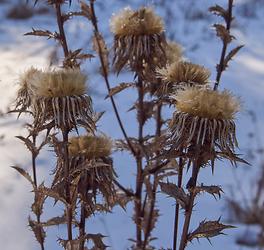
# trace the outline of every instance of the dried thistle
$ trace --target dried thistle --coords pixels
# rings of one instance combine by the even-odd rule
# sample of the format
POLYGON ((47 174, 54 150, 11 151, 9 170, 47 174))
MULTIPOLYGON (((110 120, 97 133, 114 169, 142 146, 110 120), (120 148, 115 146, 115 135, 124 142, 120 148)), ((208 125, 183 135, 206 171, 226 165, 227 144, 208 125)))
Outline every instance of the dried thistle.
POLYGON ((177 109, 174 113, 173 118, 170 123, 170 128, 172 133, 173 143, 173 147, 178 150, 181 148, 186 149, 191 146, 195 146, 197 145, 205 147, 205 151, 211 152, 215 147, 219 148, 221 152, 234 152, 235 147, 238 146, 235 133, 235 124, 234 119, 235 115, 239 110, 240 104, 237 98, 236 98, 228 91, 219 92, 208 89, 198 89, 192 87, 178 93, 179 94, 175 97, 176 101, 175 105, 177 109))
POLYGON ((175 91, 184 87, 189 86, 199 85, 204 86, 208 84, 209 83, 210 71, 202 66, 188 62, 178 61, 177 63, 177 61, 173 63, 169 65, 169 63, 166 67, 159 69, 157 69, 157 76, 161 79, 162 83, 162 85, 160 88, 163 93, 171 93, 175 91))
POLYGON ((32 108, 34 115, 36 128, 48 122, 54 122, 55 127, 71 129, 79 124, 83 125, 88 131, 93 131, 95 128, 94 122, 92 118, 92 103, 91 98, 87 95, 85 90, 86 76, 76 69, 62 69, 64 70, 38 71, 30 80, 30 90, 32 94, 32 108))
POLYGON ((153 9, 145 7, 141 7, 138 11, 134 11, 128 8, 124 9, 118 14, 113 16, 110 23, 111 30, 115 36, 114 43, 114 65, 117 72, 121 71, 125 65, 129 66, 131 70, 141 73, 144 69, 155 66, 155 58, 159 58, 159 65, 163 65, 166 61, 165 52, 165 48, 166 42, 164 32, 164 25, 162 19, 154 13, 153 9))
POLYGON ((168 41, 167 44, 165 52, 166 52, 167 63, 170 65, 171 64, 180 61, 182 58, 182 47, 177 43, 172 41, 168 41))

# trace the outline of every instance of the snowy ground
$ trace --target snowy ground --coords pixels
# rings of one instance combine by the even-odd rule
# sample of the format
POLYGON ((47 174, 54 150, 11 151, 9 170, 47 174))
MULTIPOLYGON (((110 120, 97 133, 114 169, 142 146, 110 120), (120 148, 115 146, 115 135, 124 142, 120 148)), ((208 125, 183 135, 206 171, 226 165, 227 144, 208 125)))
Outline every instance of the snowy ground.
MULTIPOLYGON (((5 137, 0 146, 0 160, 1 164, 0 179, 0 213, 1 217, 0 230, 0 246, 4 246, 3 250, 34 250, 39 248, 27 227, 27 218, 32 198, 31 187, 9 167, 18 164, 24 167, 30 166, 29 155, 22 145, 14 136, 23 134, 22 121, 17 122, 14 116, 9 116, 4 119, 0 119, 0 135, 4 133, 5 137)), ((238 16, 236 34, 238 44, 242 43, 246 46, 231 64, 229 70, 223 76, 221 88, 230 89, 244 101, 243 110, 238 118, 238 136, 242 150, 246 148, 248 141, 247 133, 255 129, 248 115, 248 110, 253 110, 258 116, 258 127, 262 128, 264 124, 263 108, 264 66, 264 35, 263 30, 264 18, 258 16, 248 19, 238 16)), ((0 81, 1 93, 0 106, 3 111, 13 100, 19 75, 31 65, 42 68, 49 65, 48 57, 52 51, 53 42, 40 39, 22 36, 31 29, 31 27, 55 30, 54 16, 50 14, 25 20, 6 20, 5 15, 10 6, 9 0, 4 3, 0 3, 0 53, 1 57, 0 68, 0 81)), ((213 36, 213 32, 203 20, 185 21, 178 19, 174 34, 186 49, 185 55, 194 62, 203 64, 214 72, 214 66, 218 60, 221 46, 220 41, 213 36)), ((88 226, 90 231, 95 232, 103 230, 103 234, 111 236, 107 239, 107 245, 112 245, 112 249, 121 250, 128 248, 127 238, 132 237, 134 228, 131 227, 131 218, 120 209, 115 209, 113 214, 103 217, 95 217, 88 226)), ((104 97, 106 93, 102 79, 94 76, 91 79, 91 88, 100 85, 94 91, 94 103, 98 111, 104 110, 108 111, 102 121, 100 129, 116 139, 121 135, 112 113, 110 104, 104 97)), ((174 207, 172 201, 160 194, 159 205, 162 212, 159 223, 154 235, 159 237, 157 246, 169 247, 171 243, 172 219, 174 207)), ((226 216, 224 199, 216 201, 210 197, 201 197, 201 201, 197 205, 192 230, 203 218, 216 219, 221 215, 226 216)), ((227 195, 229 186, 233 184, 234 175, 231 166, 225 162, 218 164, 213 178, 209 169, 202 172, 200 182, 208 184, 221 184, 227 195)), ((85 46, 89 50, 88 37, 91 32, 91 28, 79 20, 69 25, 68 29, 72 36, 73 49, 85 46)), ((133 186, 131 175, 134 171, 131 159, 126 154, 116 154, 115 163, 121 182, 128 186, 133 186)), ((235 237, 241 230, 228 231, 229 236, 221 236, 212 240, 214 250, 222 250, 223 246, 228 250, 239 249, 234 243, 235 237)), ((257 170, 257 166, 253 166, 248 170, 236 170, 239 179, 243 175, 243 187, 247 193, 251 185, 250 179, 257 170)), ((117 101, 121 111, 126 111, 131 105, 134 99, 132 91, 123 96, 118 95, 117 101)), ((47 249, 55 250, 60 248, 54 242, 59 231, 58 229, 48 230, 47 249)), ((39 173, 43 180, 48 180, 46 152, 39 161, 39 173)), ((203 250, 212 249, 211 245, 205 240, 201 240, 199 245, 196 241, 190 246, 190 250, 203 250)), ((123 117, 128 131, 135 131, 134 115, 125 113, 123 117)), ((105 13, 105 17, 98 20, 107 24, 105 20, 118 9, 116 5, 106 4, 111 10, 105 13)), ((111 76, 112 84, 126 80, 132 76, 122 75, 117 79, 111 76)), ((219 3, 223 1, 202 0, 203 4, 219 3)), ((259 133, 259 140, 264 142, 263 133, 259 133)), ((87 71, 93 71, 94 67, 88 65, 87 71)), ((144 1, 148 4, 154 3, 157 1, 144 1)), ((48 204, 48 216, 51 209, 48 204)), ((130 207, 127 214, 131 215, 130 207)))

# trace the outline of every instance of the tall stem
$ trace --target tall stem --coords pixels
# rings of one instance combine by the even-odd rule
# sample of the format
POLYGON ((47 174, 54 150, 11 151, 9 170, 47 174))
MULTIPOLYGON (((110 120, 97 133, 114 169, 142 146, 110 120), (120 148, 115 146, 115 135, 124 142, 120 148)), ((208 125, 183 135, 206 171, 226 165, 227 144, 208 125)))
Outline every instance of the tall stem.
POLYGON ((66 37, 64 29, 63 19, 61 11, 61 5, 58 3, 56 3, 55 6, 56 10, 57 22, 59 30, 60 35, 60 39, 61 45, 63 49, 64 53, 64 56, 67 57, 69 53, 66 37))
MULTIPOLYGON (((177 203, 175 209, 175 214, 174 229, 173 246, 173 250, 176 250, 177 248, 178 230, 179 218, 179 214, 180 206, 178 202, 177 203)), ((181 156, 179 159, 179 167, 178 178, 178 182, 177 184, 180 189, 182 186, 183 168, 183 160, 181 156)))
POLYGON ((68 236, 68 240, 72 240, 72 212, 71 203, 70 184, 70 175, 69 156, 68 148, 69 140, 68 136, 69 134, 69 130, 67 129, 63 129, 62 132, 63 137, 64 153, 63 157, 64 163, 64 169, 65 177, 64 175, 65 183, 66 200, 68 204, 66 209, 67 227, 68 236))
MULTIPOLYGON (((33 178, 34 184, 36 188, 38 187, 37 180, 36 162, 36 160, 37 156, 35 152, 32 152, 32 164, 33 178)), ((41 250, 42 250, 46 249, 44 247, 44 240, 42 236, 42 234, 40 234, 41 239, 39 243, 40 244, 41 250)), ((36 139, 37 135, 34 133, 33 132, 32 138, 32 142, 35 147, 36 147, 36 139)), ((40 224, 41 221, 40 220, 41 215, 38 212, 36 215, 38 224, 40 224)))
POLYGON ((197 157, 193 164, 193 168, 191 180, 192 180, 192 186, 190 189, 190 195, 188 207, 186 209, 185 213, 185 217, 183 229, 181 239, 179 250, 184 250, 187 244, 188 238, 188 232, 190 224, 192 214, 193 210, 194 203, 195 197, 195 188, 197 184, 197 180, 200 167, 200 162, 198 158, 199 157, 197 157))
MULTIPOLYGON (((136 157, 137 169, 136 190, 135 210, 136 222, 136 231, 137 243, 137 247, 141 247, 142 245, 142 233, 141 235, 142 227, 142 211, 142 200, 143 176, 142 156, 142 152, 139 152, 136 157)), ((139 121, 138 138, 139 144, 143 149, 143 132, 144 122, 143 118, 144 106, 144 89, 142 80, 141 80, 139 76, 138 81, 138 123, 139 121)))

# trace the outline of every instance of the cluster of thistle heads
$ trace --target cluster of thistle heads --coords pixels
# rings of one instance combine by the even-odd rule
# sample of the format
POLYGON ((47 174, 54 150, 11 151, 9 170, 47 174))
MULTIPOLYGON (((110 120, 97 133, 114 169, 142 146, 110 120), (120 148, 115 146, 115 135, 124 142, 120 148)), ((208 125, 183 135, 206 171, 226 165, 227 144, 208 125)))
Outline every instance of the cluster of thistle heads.
POLYGON ((234 118, 240 107, 240 101, 228 91, 223 91, 213 90, 210 81, 210 71, 202 66, 183 60, 181 48, 178 44, 174 42, 166 41, 164 24, 161 18, 154 13, 152 9, 143 7, 136 12, 128 8, 113 17, 111 21, 111 30, 114 34, 114 68, 118 73, 125 67, 136 73, 144 81, 145 85, 151 84, 150 93, 174 105, 176 109, 169 123, 171 149, 177 151, 183 151, 187 153, 189 157, 193 157, 197 148, 203 148, 203 151, 207 153, 207 160, 215 160, 218 151, 231 158, 237 145, 234 118))
MULTIPOLYGON (((234 151, 237 144, 234 118, 240 107, 239 100, 227 91, 212 90, 209 70, 199 65, 190 62, 183 59, 181 46, 174 42, 166 41, 164 24, 161 18, 155 14, 152 8, 143 7, 136 11, 127 8, 112 17, 110 24, 111 30, 114 35, 113 57, 113 69, 118 73, 125 69, 132 71, 142 80, 145 89, 151 96, 155 96, 165 104, 174 105, 175 111, 168 124, 168 139, 167 144, 170 150, 180 154, 184 153, 191 159, 197 157, 197 148, 203 155, 203 163, 215 160, 219 153, 229 159, 233 159, 234 151)), ((86 86, 87 76, 78 68, 70 68, 41 70, 31 67, 21 78, 16 103, 16 111, 20 113, 29 112, 33 118, 33 131, 53 130, 62 132, 74 130, 78 131, 78 127, 83 127, 88 133, 83 136, 70 137, 68 144, 70 172, 70 178, 77 186, 82 197, 87 197, 83 191, 87 188, 94 191, 97 189, 109 197, 114 193, 112 181, 115 175, 112 166, 112 161, 110 157, 112 146, 112 142, 108 137, 95 135, 96 129, 96 116, 93 111, 91 98, 86 92, 86 86)), ((52 135, 52 140, 58 159, 52 186, 59 191, 65 182, 64 155, 64 148, 56 137, 52 135)))

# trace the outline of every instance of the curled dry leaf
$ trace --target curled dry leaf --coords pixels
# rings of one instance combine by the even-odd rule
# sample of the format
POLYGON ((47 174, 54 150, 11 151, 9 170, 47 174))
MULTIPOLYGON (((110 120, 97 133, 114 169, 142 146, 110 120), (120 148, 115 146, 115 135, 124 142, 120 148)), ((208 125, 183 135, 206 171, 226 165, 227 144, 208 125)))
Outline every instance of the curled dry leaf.
POLYGON ((123 91, 123 90, 135 85, 135 83, 120 83, 119 85, 110 89, 109 93, 106 97, 105 99, 115 95, 116 94, 122 91, 123 91))
POLYGON ((238 46, 230 51, 226 57, 225 57, 224 61, 223 65, 224 63, 224 68, 225 70, 228 66, 229 61, 232 60, 233 57, 237 54, 240 49, 244 47, 244 45, 239 45, 241 46, 238 46))
POLYGON ((175 199, 181 206, 181 207, 185 209, 187 206, 188 208, 189 200, 189 196, 185 193, 183 189, 178 187, 178 186, 172 183, 166 183, 160 182, 161 191, 166 194, 175 199))
POLYGON ((39 30, 32 28, 32 31, 24 34, 25 35, 41 36, 47 37, 49 39, 53 38, 54 39, 60 39, 60 37, 58 33, 56 32, 52 32, 48 30, 39 30))
POLYGON ((17 166, 12 166, 12 168, 16 170, 24 177, 31 183, 34 188, 35 186, 35 185, 31 177, 24 169, 17 166))
POLYGON ((211 7, 210 6, 209 11, 218 16, 220 16, 224 18, 226 22, 227 20, 228 22, 228 11, 224 9, 224 8, 219 5, 216 5, 211 7))
POLYGON ((41 224, 33 220, 29 217, 28 221, 29 223, 30 228, 31 228, 34 233, 35 237, 39 243, 43 243, 45 239, 46 235, 46 234, 41 224))
POLYGON ((224 26, 220 24, 215 24, 212 26, 216 29, 216 33, 218 37, 220 37, 221 40, 227 44, 231 42, 235 37, 231 35, 229 31, 224 26))
POLYGON ((210 241, 209 237, 210 238, 222 234, 225 234, 221 232, 225 229, 231 228, 235 228, 234 226, 230 225, 225 225, 221 223, 220 222, 220 218, 216 221, 205 221, 205 220, 200 223, 197 229, 192 232, 188 235, 188 241, 192 241, 193 239, 206 238, 210 241))

